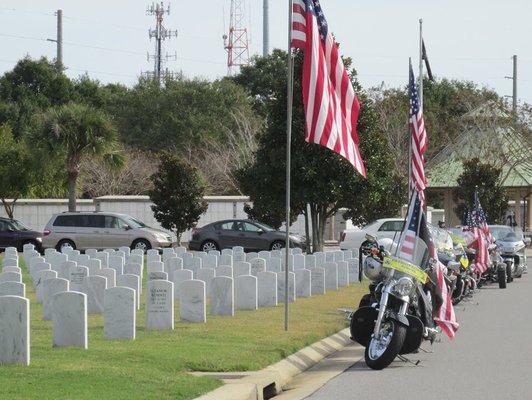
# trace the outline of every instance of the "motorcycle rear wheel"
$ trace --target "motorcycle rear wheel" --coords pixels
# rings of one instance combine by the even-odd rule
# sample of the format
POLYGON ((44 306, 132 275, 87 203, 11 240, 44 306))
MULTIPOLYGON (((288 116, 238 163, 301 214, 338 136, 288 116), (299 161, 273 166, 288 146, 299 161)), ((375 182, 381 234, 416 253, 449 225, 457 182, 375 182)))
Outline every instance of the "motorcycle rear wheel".
POLYGON ((396 321, 391 319, 385 319, 382 321, 380 334, 381 338, 379 341, 372 338, 366 347, 365 352, 365 361, 369 368, 376 370, 381 370, 389 366, 400 352, 404 342, 407 328, 396 321))
POLYGON ((505 289, 507 286, 506 277, 506 273, 505 269, 498 269, 497 273, 499 286, 500 289, 505 289))

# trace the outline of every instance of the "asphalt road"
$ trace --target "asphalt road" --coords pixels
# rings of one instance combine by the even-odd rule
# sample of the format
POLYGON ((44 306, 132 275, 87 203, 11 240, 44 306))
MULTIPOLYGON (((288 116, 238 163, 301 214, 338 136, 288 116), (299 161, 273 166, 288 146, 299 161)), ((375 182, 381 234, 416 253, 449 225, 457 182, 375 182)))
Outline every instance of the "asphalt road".
MULTIPOLYGON (((384 371, 372 371, 366 367, 363 359, 356 361, 353 366, 329 382, 307 399, 312 400, 407 399, 412 400, 443 399, 463 400, 480 399, 484 400, 523 399, 532 399, 532 260, 529 259, 529 273, 509 284, 507 290, 500 290, 496 284, 480 289, 471 301, 459 304, 456 308, 460 329, 453 341, 443 338, 441 343, 434 343, 432 354, 420 353, 411 356, 411 360, 421 360, 420 365, 414 366, 396 360, 384 371)), ((424 345, 427 350, 431 345, 424 345)))

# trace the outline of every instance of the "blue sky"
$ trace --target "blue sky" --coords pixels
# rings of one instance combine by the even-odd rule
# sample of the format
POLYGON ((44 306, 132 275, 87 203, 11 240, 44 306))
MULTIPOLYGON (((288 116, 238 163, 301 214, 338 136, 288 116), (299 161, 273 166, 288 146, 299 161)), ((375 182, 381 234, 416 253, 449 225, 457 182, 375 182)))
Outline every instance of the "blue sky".
MULTIPOLYGON (((495 1, 491 0, 444 1, 424 0, 322 0, 322 5, 331 28, 342 45, 342 53, 353 58, 362 83, 366 88, 384 83, 389 87, 404 85, 407 79, 408 56, 412 56, 417 64, 418 44, 418 19, 423 17, 425 38, 434 73, 440 77, 468 79, 492 88, 502 95, 511 95, 512 83, 504 77, 512 73, 511 55, 517 54, 519 58, 519 100, 532 103, 532 2, 524 0, 495 1)), ((140 72, 152 68, 145 55, 154 48, 147 35, 148 29, 154 25, 154 18, 146 15, 146 7, 151 3, 137 0, 3 0, 0 4, 0 74, 12 68, 16 61, 25 55, 55 57, 55 45, 45 39, 55 37, 55 10, 61 8, 64 14, 64 60, 69 75, 75 77, 85 72, 103 82, 121 82, 131 86, 140 72)), ((227 30, 229 0, 175 1, 171 3, 171 14, 166 17, 166 27, 179 30, 178 37, 167 43, 169 53, 178 52, 178 62, 168 62, 168 68, 179 71, 190 77, 216 78, 226 74, 226 56, 221 35, 227 30)), ((287 1, 270 0, 271 47, 286 48, 287 1)), ((252 55, 262 51, 262 0, 246 0, 252 55)))

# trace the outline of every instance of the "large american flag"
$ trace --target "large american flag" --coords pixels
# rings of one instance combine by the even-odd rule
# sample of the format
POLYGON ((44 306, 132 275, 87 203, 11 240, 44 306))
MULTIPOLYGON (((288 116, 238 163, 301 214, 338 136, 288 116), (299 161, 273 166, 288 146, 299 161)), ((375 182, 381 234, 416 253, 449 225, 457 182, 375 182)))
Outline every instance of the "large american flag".
POLYGON ((428 143, 423 114, 414 75, 411 64, 410 63, 409 76, 410 115, 411 145, 411 177, 410 186, 412 190, 420 193, 421 200, 423 207, 426 205, 424 191, 427 185, 427 180, 425 174, 425 159, 424 155, 427 149, 428 143))
POLYGON ((488 269, 490 262, 488 246, 491 239, 491 233, 488 226, 485 214, 478 198, 478 193, 475 191, 474 208, 468 213, 467 220, 467 229, 473 233, 474 237, 473 242, 468 246, 475 249, 476 249, 476 256, 474 264, 475 269, 480 273, 484 272, 488 269))
POLYGON ((399 246, 399 251, 398 256, 403 259, 410 262, 414 261, 415 253, 414 255, 416 241, 419 234, 419 229, 421 220, 422 210, 421 206, 420 193, 414 190, 408 209, 407 219, 400 237, 399 246))
POLYGON ((338 50, 338 46, 330 31, 321 6, 318 0, 293 0, 292 47, 304 49, 303 77, 302 81, 303 91, 303 98, 306 120, 306 142, 319 144, 332 150, 347 159, 362 176, 366 176, 365 166, 360 153, 357 126, 360 105, 338 50))

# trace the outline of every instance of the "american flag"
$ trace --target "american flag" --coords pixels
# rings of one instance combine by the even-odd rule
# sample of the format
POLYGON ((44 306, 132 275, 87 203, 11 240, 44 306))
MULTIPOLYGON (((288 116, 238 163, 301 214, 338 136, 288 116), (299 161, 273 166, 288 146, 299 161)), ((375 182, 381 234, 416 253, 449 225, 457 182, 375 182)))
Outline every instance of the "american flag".
POLYGON ((303 91, 303 98, 306 121, 306 141, 324 146, 339 154, 350 162, 362 176, 366 176, 365 166, 360 153, 357 126, 360 105, 338 50, 338 45, 335 41, 330 31, 321 6, 318 0, 293 0, 292 47, 304 49, 303 77, 302 81, 303 91))
POLYGON ((468 213, 467 220, 467 230, 471 231, 474 236, 474 241, 468 246, 477 250, 474 266, 476 270, 480 273, 484 272, 488 269, 490 261, 489 256, 488 246, 491 239, 491 233, 488 226, 485 213, 484 212, 479 201, 477 192, 475 192, 474 205, 473 209, 468 213))
POLYGON ((479 199, 478 191, 475 191, 474 196, 474 208, 477 212, 477 215, 478 221, 483 232, 485 236, 488 241, 488 243, 492 243, 493 242, 493 238, 487 222, 487 218, 485 212, 484 212, 479 199))
POLYGON ((439 288, 442 294, 442 304, 436 311, 434 320, 446 335, 450 338, 454 338, 458 325, 452 303, 452 296, 446 283, 444 276, 445 267, 438 259, 437 250, 427 225, 425 216, 421 206, 420 193, 414 190, 409 207, 407 219, 399 244, 399 257, 411 262, 415 259, 414 249, 414 245, 418 239, 422 241, 427 245, 431 258, 437 260, 436 273, 437 282, 434 282, 439 288))
POLYGON ((447 336, 451 339, 455 338, 455 334, 459 327, 456 317, 452 301, 452 291, 451 293, 444 278, 445 266, 439 261, 436 247, 432 237, 428 229, 425 224, 423 228, 424 234, 421 236, 428 236, 425 240, 427 242, 431 258, 436 259, 436 277, 437 281, 436 283, 441 292, 443 301, 440 307, 436 311, 436 315, 434 319, 437 324, 447 336))
POLYGON ((424 155, 427 149, 428 143, 423 114, 421 106, 417 87, 415 81, 412 65, 410 63, 409 76, 410 113, 411 145, 411 179, 410 186, 413 190, 420 193, 421 200, 423 207, 426 205, 424 191, 427 185, 427 180, 425 174, 425 159, 424 155))
POLYGON ((414 261, 415 253, 414 255, 416 241, 419 234, 420 221, 422 212, 420 197, 420 192, 414 191, 409 205, 407 219, 400 237, 399 246, 399 251, 398 256, 403 259, 410 262, 414 261))

